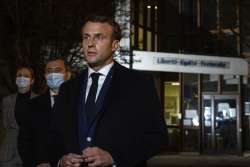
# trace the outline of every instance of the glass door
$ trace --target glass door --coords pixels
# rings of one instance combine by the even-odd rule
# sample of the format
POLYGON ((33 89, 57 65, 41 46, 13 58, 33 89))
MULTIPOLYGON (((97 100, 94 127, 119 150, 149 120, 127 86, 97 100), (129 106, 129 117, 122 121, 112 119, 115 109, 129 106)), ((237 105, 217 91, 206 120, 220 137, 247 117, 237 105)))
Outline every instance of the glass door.
POLYGON ((179 152, 181 149, 181 144, 180 146, 181 140, 181 134, 180 127, 181 122, 180 103, 180 83, 178 82, 164 82, 164 110, 165 120, 167 124, 168 132, 168 150, 171 152, 179 152))
POLYGON ((212 102, 212 97, 210 96, 203 96, 203 130, 203 151, 207 153, 212 152, 214 147, 214 143, 212 139, 214 138, 213 133, 214 135, 214 123, 213 125, 214 120, 212 102))
POLYGON ((224 153, 235 154, 240 153, 240 136, 241 131, 240 122, 239 101, 239 97, 236 95, 204 95, 203 98, 203 151, 206 153, 224 153))

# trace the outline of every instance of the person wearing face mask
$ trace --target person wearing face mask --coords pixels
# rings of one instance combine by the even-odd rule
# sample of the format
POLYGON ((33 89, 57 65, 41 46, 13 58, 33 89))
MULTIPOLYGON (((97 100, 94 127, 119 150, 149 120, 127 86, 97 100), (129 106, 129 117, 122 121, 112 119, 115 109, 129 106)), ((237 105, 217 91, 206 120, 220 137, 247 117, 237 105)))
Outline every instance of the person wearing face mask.
POLYGON ((56 100, 56 96, 58 95, 59 89, 61 84, 70 78, 70 73, 66 66, 65 61, 61 58, 54 58, 49 60, 46 64, 45 69, 45 73, 44 77, 45 77, 48 89, 45 93, 31 100, 30 106, 31 114, 32 112, 31 119, 31 125, 29 126, 33 128, 30 135, 34 142, 34 151, 35 159, 34 157, 36 167, 50 167, 50 159, 55 155, 50 155, 51 151, 50 150, 50 146, 51 144, 48 138, 49 134, 49 127, 51 118, 53 115, 53 107, 56 100))
POLYGON ((27 117, 27 106, 29 102, 32 97, 37 95, 31 91, 34 80, 34 74, 33 69, 27 66, 19 66, 16 71, 16 77, 15 81, 17 86, 17 92, 4 98, 2 102, 3 124, 5 131, 4 139, 0 146, 0 166, 7 167, 20 167, 25 166, 22 161, 19 155, 19 149, 22 145, 18 140, 23 137, 19 134, 23 132, 23 128, 27 122, 26 123, 27 117))

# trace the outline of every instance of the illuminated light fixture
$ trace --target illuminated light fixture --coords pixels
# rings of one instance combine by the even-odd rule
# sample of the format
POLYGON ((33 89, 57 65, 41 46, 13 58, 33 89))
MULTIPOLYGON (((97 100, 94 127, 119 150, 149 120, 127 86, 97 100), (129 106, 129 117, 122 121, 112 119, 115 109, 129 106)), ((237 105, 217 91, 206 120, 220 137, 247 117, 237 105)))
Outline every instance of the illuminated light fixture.
POLYGON ((176 86, 180 85, 180 83, 178 82, 172 82, 171 85, 176 86))
POLYGON ((178 82, 164 82, 165 85, 178 86, 181 84, 178 82))
POLYGON ((156 10, 159 8, 156 6, 153 8, 156 10))
POLYGON ((148 7, 146 8, 151 9, 151 6, 149 5, 146 6, 148 7))

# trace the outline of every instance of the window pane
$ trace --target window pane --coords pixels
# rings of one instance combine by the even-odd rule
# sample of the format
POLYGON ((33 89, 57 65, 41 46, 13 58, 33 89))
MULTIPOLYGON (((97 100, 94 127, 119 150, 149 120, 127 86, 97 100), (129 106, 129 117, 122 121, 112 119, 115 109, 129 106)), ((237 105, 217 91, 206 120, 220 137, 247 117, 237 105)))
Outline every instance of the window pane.
POLYGON ((204 2, 204 7, 203 5, 204 11, 203 15, 204 19, 204 25, 205 29, 209 30, 216 29, 217 25, 216 22, 217 24, 217 16, 216 18, 217 10, 217 4, 216 0, 204 0, 206 1, 202 1, 204 2))
POLYGON ((158 45, 157 40, 158 42, 157 34, 155 34, 155 44, 154 42, 155 48, 156 53, 158 50, 158 45))
POLYGON ((212 122, 213 124, 212 119, 212 107, 211 98, 209 97, 203 99, 203 116, 204 122, 203 126, 204 132, 204 141, 203 148, 205 152, 208 152, 213 149, 212 142, 212 122))
POLYGON ((219 75, 203 75, 202 84, 203 93, 204 92, 216 92, 218 91, 218 87, 219 75))
POLYGON ((138 44, 139 49, 143 50, 141 49, 143 49, 143 28, 139 27, 139 31, 138 34, 139 32, 138 41, 139 39, 138 44))
POLYGON ((196 74, 184 74, 183 77, 184 91, 183 89, 184 95, 184 114, 183 125, 189 127, 199 127, 199 122, 198 103, 198 75, 196 74))
POLYGON ((180 134, 180 129, 176 128, 168 128, 168 151, 176 152, 180 151, 180 145, 181 141, 180 134))
POLYGON ((235 27, 237 24, 236 8, 236 4, 234 0, 224 0, 223 2, 222 0, 223 7, 222 12, 223 28, 228 28, 235 27))
POLYGON ((131 44, 132 48, 133 48, 135 44, 135 40, 134 42, 135 39, 134 36, 135 38, 135 30, 134 32, 135 27, 132 23, 131 28, 131 44))
POLYGON ((154 20, 155 31, 157 32, 158 30, 158 14, 157 16, 158 12, 158 8, 159 7, 155 6, 154 20))
POLYGON ((237 75, 224 75, 223 78, 222 87, 222 91, 229 92, 237 92, 238 90, 239 83, 240 81, 240 77, 237 75))
POLYGON ((141 25, 142 27, 143 23, 143 13, 144 7, 143 0, 140 0, 139 7, 139 25, 141 25))
POLYGON ((150 9, 148 6, 147 9, 147 27, 150 28, 151 28, 151 10, 153 10, 151 6, 150 9))
POLYGON ((242 94, 244 101, 244 107, 245 107, 243 119, 243 129, 245 130, 243 134, 243 142, 244 142, 243 144, 244 150, 250 150, 250 128, 249 130, 250 124, 250 78, 247 78, 246 79, 246 80, 249 80, 244 83, 243 88, 242 94))
POLYGON ((180 123, 181 115, 179 109, 179 96, 180 86, 178 82, 165 82, 164 85, 164 110, 165 120, 168 126, 169 125, 179 125, 180 123))
POLYGON ((183 120, 183 148, 184 151, 199 151, 199 137, 200 132, 199 127, 200 127, 198 107, 198 75, 196 74, 183 74, 183 107, 184 111, 183 120))
POLYGON ((147 51, 152 51, 152 35, 151 31, 147 31, 147 51))

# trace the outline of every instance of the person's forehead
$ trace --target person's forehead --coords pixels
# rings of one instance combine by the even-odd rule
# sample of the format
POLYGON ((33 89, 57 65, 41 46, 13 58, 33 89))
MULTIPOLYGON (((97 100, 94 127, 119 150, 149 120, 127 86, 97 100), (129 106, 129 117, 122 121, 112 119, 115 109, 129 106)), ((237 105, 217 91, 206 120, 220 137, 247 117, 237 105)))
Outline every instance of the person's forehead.
POLYGON ((17 70, 17 74, 22 74, 31 75, 31 71, 27 68, 21 68, 17 70))
POLYGON ((97 22, 87 22, 84 26, 82 30, 82 32, 83 34, 88 33, 86 34, 91 33, 95 34, 107 32, 112 32, 112 27, 111 25, 107 23, 97 22))
POLYGON ((46 69, 57 68, 65 68, 64 61, 59 59, 60 60, 54 60, 47 63, 46 68, 46 69))

